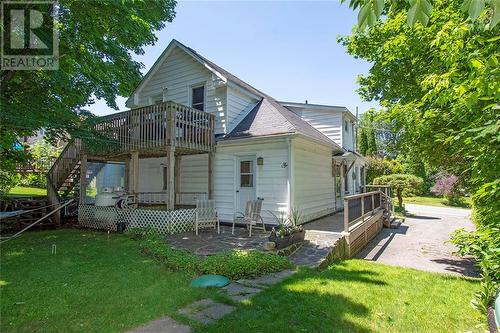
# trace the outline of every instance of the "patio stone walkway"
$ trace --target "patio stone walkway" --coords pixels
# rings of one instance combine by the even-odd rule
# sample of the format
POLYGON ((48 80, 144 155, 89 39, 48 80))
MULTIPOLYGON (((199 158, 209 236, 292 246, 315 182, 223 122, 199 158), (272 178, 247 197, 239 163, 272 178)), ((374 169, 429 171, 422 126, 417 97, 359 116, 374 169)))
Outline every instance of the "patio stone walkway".
POLYGON ((343 236, 339 233, 325 231, 309 230, 306 227, 305 242, 301 248, 288 258, 297 266, 304 266, 312 268, 315 268, 319 267, 333 249, 336 242, 343 236))
POLYGON ((193 232, 189 232, 167 236, 166 239, 169 245, 174 248, 187 250, 198 255, 211 255, 222 252, 232 250, 263 250, 263 244, 268 240, 269 232, 264 232, 260 230, 252 230, 252 237, 248 237, 248 231, 244 228, 235 228, 235 232, 233 236, 231 230, 232 228, 228 226, 220 226, 220 235, 213 229, 201 229, 198 236, 193 232))

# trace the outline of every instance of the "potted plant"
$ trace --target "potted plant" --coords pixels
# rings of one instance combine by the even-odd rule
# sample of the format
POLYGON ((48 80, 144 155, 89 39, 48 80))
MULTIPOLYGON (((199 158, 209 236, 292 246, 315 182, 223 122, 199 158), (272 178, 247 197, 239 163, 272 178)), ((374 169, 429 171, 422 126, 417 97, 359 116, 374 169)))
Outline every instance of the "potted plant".
POLYGON ((285 212, 280 212, 279 216, 276 216, 274 213, 270 212, 273 216, 277 222, 278 226, 272 230, 269 240, 275 243, 277 249, 281 249, 289 246, 295 243, 303 241, 305 236, 305 232, 304 228, 300 225, 303 221, 303 218, 300 212, 297 208, 293 208, 289 216, 286 216, 285 212))

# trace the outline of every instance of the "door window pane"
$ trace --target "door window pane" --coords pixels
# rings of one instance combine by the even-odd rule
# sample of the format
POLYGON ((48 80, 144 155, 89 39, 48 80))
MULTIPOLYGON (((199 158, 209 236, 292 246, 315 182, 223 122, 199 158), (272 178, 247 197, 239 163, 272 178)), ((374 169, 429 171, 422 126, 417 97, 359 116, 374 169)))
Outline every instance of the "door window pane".
POLYGON ((253 187, 253 175, 249 174, 241 174, 240 179, 240 187, 253 187))
POLYGON ((244 174, 245 173, 252 173, 252 161, 241 161, 240 164, 240 173, 244 174))

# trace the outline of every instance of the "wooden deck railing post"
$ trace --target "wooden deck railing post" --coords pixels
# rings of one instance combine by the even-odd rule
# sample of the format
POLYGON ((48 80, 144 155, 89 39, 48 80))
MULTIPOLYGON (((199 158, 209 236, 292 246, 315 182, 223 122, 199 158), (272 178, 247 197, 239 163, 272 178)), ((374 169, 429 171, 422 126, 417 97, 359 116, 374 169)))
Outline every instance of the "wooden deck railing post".
POLYGON ((375 193, 372 193, 371 197, 372 205, 372 215, 374 214, 375 208, 375 199, 374 197, 375 193))
POLYGON ((349 232, 349 209, 348 200, 346 199, 344 199, 344 232, 347 233, 349 232))
POLYGON ((365 209, 364 204, 364 196, 362 196, 360 197, 361 203, 361 218, 363 222, 364 220, 365 209))

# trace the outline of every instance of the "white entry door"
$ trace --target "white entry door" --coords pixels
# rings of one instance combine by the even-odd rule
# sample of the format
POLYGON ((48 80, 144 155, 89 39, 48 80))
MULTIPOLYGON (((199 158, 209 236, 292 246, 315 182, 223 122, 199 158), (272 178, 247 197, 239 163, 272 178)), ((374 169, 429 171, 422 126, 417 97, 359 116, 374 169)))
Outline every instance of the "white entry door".
POLYGON ((244 213, 247 201, 254 200, 256 199, 256 190, 255 185, 256 181, 255 166, 256 165, 254 156, 240 157, 238 161, 237 176, 236 196, 237 204, 237 211, 244 213))

